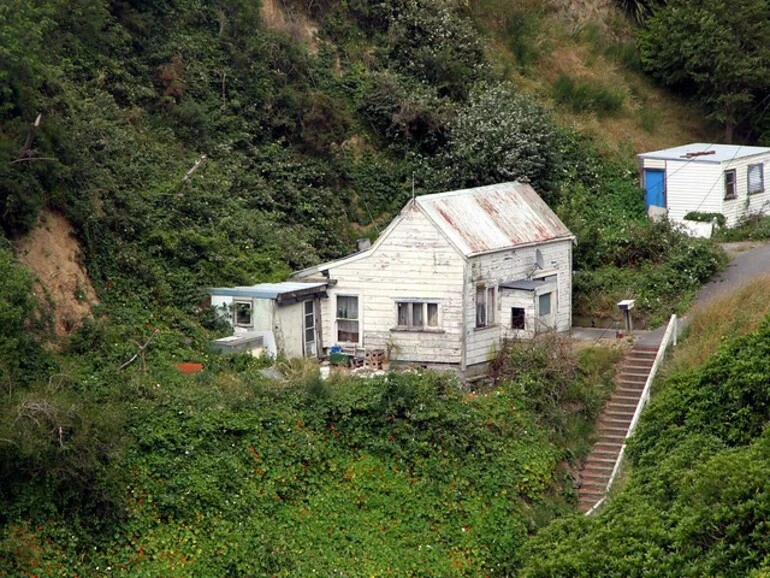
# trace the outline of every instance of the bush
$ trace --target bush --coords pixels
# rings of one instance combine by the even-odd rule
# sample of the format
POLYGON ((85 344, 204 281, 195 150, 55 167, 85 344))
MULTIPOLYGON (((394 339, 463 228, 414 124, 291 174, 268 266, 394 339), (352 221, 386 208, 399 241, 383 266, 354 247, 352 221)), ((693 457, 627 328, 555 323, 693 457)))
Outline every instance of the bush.
POLYGON ((711 222, 715 220, 719 227, 724 227, 726 223, 726 220, 724 215, 720 213, 708 213, 693 211, 687 213, 684 217, 685 220, 688 220, 700 222, 711 222))
POLYGON ((441 160, 447 189, 477 186, 526 178, 547 203, 556 201, 558 181, 562 171, 560 151, 561 140, 555 126, 544 110, 524 95, 519 95, 511 84, 504 83, 495 85, 481 84, 475 87, 467 104, 460 110, 456 119, 451 124, 447 152, 441 160))

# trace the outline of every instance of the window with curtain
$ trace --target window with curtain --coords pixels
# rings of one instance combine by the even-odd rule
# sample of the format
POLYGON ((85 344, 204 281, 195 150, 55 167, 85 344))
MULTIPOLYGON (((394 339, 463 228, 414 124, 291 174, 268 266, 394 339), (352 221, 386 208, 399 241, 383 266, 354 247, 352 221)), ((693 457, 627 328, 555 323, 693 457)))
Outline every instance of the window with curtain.
POLYGON ((755 164, 749 165, 747 170, 748 192, 750 194, 759 193, 764 191, 763 164, 755 164))
POLYGON ((344 343, 360 343, 359 315, 359 305, 358 296, 345 296, 339 295, 337 298, 337 341, 344 343))

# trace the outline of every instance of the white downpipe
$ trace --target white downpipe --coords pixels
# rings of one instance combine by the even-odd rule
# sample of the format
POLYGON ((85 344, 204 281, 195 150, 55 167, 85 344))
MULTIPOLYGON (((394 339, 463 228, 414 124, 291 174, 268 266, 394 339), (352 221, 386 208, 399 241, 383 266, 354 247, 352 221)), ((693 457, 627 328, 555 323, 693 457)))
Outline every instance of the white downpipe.
POLYGON ((624 439, 623 443, 604 491, 605 495, 584 514, 587 516, 591 514, 603 504, 619 472, 624 456, 628 439, 632 436, 637 425, 643 410, 649 400, 651 388, 657 372, 665 356, 669 344, 672 340, 675 347, 677 343, 677 317, 674 313, 670 319, 644 387, 631 422, 624 439))

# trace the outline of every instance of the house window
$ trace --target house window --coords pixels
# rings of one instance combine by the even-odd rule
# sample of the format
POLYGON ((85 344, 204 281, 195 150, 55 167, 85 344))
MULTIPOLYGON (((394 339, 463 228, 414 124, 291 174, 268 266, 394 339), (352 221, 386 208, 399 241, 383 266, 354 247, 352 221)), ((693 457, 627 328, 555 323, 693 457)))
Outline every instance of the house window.
POLYGON ((490 326, 495 323, 495 287, 485 287, 481 286, 476 288, 476 327, 479 328, 490 326))
POLYGON ((419 329, 427 327, 438 327, 438 304, 436 303, 405 301, 397 302, 397 326, 404 328, 410 328, 419 329))
POLYGON ((551 297, 552 293, 546 293, 539 296, 538 309, 540 318, 551 314, 551 297))
POLYGON ((760 193, 764 191, 763 164, 753 164, 749 165, 747 170, 748 192, 750 194, 760 193))
POLYGON ((724 198, 725 200, 736 199, 736 170, 728 170, 724 172, 724 192, 725 190, 724 198))
POLYGON ((511 329, 525 330, 525 309, 518 307, 513 307, 511 310, 511 329))
POLYGON ((345 296, 339 295, 337 298, 337 341, 344 343, 359 343, 360 338, 359 323, 359 302, 357 296, 345 296))
POLYGON ((252 303, 247 301, 235 301, 234 304, 233 317, 234 325, 238 327, 253 327, 253 320, 252 303))

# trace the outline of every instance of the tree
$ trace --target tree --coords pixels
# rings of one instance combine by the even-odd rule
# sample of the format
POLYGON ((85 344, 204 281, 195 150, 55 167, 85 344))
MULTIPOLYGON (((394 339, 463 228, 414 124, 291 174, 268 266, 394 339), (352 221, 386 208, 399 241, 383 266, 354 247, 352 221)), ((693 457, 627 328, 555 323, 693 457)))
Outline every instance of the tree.
POLYGON ((561 140, 554 124, 543 110, 528 98, 517 93, 511 84, 490 85, 482 84, 473 91, 468 102, 451 125, 448 151, 444 162, 447 180, 445 187, 477 186, 526 178, 547 201, 552 201, 560 174, 561 140))
POLYGON ((639 42, 643 67, 654 77, 665 85, 695 94, 709 112, 710 116, 724 124, 726 142, 732 142, 735 127, 753 113, 752 108, 758 96, 764 95, 770 87, 770 45, 766 42, 770 34, 770 7, 767 0, 744 0, 740 2, 725 0, 671 0, 667 6, 657 11, 648 21, 648 27, 640 33, 639 42))

